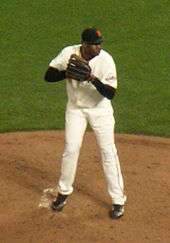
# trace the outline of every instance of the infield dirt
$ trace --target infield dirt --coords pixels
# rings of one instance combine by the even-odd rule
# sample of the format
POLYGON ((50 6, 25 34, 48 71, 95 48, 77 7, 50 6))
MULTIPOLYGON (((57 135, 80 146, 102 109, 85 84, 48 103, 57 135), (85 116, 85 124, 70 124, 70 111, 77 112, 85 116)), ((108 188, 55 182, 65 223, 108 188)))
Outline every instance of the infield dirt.
POLYGON ((5 243, 25 243, 29 242, 36 243, 76 243, 83 242, 92 243, 96 242, 101 243, 166 243, 170 242, 170 192, 169 188, 170 182, 170 139, 163 138, 120 134, 116 136, 116 143, 120 159, 122 171, 124 177, 126 193, 128 198, 125 208, 125 214, 121 219, 114 221, 109 218, 108 213, 111 207, 111 202, 107 192, 106 183, 102 168, 99 150, 93 132, 86 132, 86 133, 81 151, 73 194, 69 198, 68 202, 63 211, 59 213, 55 213, 48 209, 38 207, 40 199, 45 188, 55 187, 60 174, 60 163, 62 154, 64 147, 64 131, 53 131, 45 132, 41 131, 39 132, 23 132, 0 134, 0 185, 1 189, 0 198, 0 242, 5 243))

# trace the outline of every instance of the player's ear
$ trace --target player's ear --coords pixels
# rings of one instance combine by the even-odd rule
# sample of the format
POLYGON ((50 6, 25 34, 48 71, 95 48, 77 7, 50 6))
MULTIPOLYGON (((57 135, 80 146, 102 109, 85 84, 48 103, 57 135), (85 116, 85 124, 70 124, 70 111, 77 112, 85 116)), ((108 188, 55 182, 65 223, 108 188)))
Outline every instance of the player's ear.
POLYGON ((81 43, 83 47, 85 47, 85 43, 82 41, 81 43))

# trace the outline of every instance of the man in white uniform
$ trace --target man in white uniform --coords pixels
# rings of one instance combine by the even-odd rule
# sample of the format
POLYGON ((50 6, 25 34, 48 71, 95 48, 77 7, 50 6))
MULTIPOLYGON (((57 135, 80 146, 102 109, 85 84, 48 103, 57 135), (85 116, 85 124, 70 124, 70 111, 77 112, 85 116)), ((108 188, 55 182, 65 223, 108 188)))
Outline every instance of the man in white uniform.
POLYGON ((102 49, 101 50, 102 37, 101 32, 95 28, 86 28, 81 35, 81 44, 66 47, 51 61, 45 75, 45 80, 49 82, 57 82, 66 79, 68 101, 66 110, 65 125, 65 148, 62 159, 61 174, 58 184, 58 196, 51 206, 52 210, 61 211, 66 203, 67 198, 73 191, 73 187, 79 154, 84 134, 88 123, 89 123, 96 136, 101 153, 103 167, 107 182, 108 188, 108 192, 112 201, 112 207, 110 213, 111 218, 114 219, 120 218, 124 213, 124 205, 126 198, 123 191, 124 189, 122 176, 117 152, 114 140, 114 126, 115 122, 113 114, 113 109, 111 103, 111 99, 114 97, 117 86, 117 77, 115 64, 111 55, 102 49), (85 59, 88 63, 91 69, 90 77, 86 80, 82 82, 75 79, 72 79, 67 76, 67 70, 70 57, 73 53, 85 59))

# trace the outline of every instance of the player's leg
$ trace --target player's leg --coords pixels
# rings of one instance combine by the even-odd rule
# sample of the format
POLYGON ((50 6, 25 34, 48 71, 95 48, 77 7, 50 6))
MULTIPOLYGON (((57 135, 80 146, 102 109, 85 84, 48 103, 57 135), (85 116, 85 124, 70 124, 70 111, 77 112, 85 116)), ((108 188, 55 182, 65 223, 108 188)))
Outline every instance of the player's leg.
POLYGON ((90 113, 89 120, 91 126, 95 133, 99 147, 100 147, 103 165, 104 172, 107 180, 108 186, 108 191, 114 205, 123 205, 125 202, 125 198, 123 190, 124 190, 123 180, 118 156, 116 147, 114 141, 114 118, 112 113, 112 109, 108 110, 96 110, 98 109, 94 110, 90 113))
POLYGON ((81 111, 80 109, 69 109, 66 111, 65 132, 65 147, 64 152, 62 158, 61 171, 61 175, 58 184, 58 190, 60 194, 64 195, 68 195, 72 193, 73 189, 73 184, 75 177, 80 148, 82 143, 83 137, 86 129, 87 123, 86 117, 85 116, 81 111))

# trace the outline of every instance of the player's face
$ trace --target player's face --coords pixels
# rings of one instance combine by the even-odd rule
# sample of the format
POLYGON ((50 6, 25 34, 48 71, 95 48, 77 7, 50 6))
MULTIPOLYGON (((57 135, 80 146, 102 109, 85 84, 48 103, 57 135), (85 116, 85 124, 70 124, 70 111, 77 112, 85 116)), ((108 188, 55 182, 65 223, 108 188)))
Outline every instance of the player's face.
POLYGON ((98 45, 94 44, 90 44, 84 43, 82 45, 83 52, 88 59, 91 59, 96 56, 99 55, 99 54, 101 50, 101 44, 96 44, 98 45))

